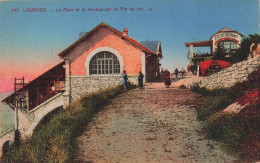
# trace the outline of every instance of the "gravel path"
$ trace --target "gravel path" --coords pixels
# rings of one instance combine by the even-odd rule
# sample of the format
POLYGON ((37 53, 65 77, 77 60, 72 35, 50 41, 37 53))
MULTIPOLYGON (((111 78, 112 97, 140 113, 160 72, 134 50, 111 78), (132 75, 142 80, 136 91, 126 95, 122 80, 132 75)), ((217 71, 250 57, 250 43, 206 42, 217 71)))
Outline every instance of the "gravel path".
POLYGON ((164 88, 163 83, 150 83, 145 85, 145 89, 141 91, 137 89, 128 92, 117 97, 104 111, 99 113, 89 125, 84 134, 78 138, 77 142, 80 148, 79 155, 75 161, 82 162, 155 162, 231 162, 235 159, 221 152, 215 142, 207 140, 200 132, 201 128, 200 124, 196 119, 196 115, 195 110, 192 106, 191 99, 198 96, 186 89, 168 88, 164 88))

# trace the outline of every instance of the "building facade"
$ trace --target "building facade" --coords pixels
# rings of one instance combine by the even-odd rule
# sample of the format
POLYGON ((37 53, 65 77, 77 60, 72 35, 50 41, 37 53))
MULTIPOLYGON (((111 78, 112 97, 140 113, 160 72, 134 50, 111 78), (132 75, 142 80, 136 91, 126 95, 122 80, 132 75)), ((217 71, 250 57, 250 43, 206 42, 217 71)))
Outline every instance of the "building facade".
POLYGON ((77 98, 86 93, 91 92, 95 92, 102 89, 120 84, 122 80, 121 75, 125 70, 128 75, 130 82, 137 83, 137 78, 140 71, 145 75, 145 81, 152 81, 159 75, 159 61, 162 56, 160 42, 158 43, 159 47, 154 51, 148 48, 132 38, 128 34, 128 30, 125 28, 122 33, 106 24, 102 23, 83 36, 77 41, 58 55, 65 60, 66 83, 66 90, 65 94, 73 99, 77 98))
POLYGON ((186 47, 189 47, 189 54, 190 60, 189 65, 192 65, 197 66, 197 63, 209 60, 211 60, 213 53, 216 49, 218 44, 219 44, 223 47, 226 52, 232 52, 236 50, 236 49, 240 47, 241 39, 244 36, 238 32, 227 27, 224 27, 224 28, 218 31, 218 32, 211 36, 209 40, 192 42, 187 42, 185 43, 186 47), (194 47, 210 47, 210 53, 196 54, 194 52, 194 47))

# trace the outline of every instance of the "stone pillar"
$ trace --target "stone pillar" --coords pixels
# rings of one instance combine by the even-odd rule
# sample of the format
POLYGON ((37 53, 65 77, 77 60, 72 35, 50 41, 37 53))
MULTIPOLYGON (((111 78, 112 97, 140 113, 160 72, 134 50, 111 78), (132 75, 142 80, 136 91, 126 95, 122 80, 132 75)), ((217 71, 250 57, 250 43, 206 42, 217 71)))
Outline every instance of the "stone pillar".
POLYGON ((63 94, 64 107, 68 106, 70 102, 71 96, 71 85, 70 70, 70 61, 69 59, 65 59, 65 64, 63 68, 65 68, 65 79, 66 81, 65 86, 66 84, 65 88, 66 86, 65 90, 66 89, 64 93, 63 94))
POLYGON ((188 46, 190 47, 190 61, 189 65, 193 64, 192 63, 192 58, 194 57, 193 53, 194 53, 193 45, 188 46))
POLYGON ((142 72, 144 76, 144 81, 147 82, 146 69, 146 61, 145 52, 142 52, 142 72))
POLYGON ((15 119, 15 130, 18 130, 18 108, 17 103, 19 102, 16 101, 15 114, 14 113, 15 119))

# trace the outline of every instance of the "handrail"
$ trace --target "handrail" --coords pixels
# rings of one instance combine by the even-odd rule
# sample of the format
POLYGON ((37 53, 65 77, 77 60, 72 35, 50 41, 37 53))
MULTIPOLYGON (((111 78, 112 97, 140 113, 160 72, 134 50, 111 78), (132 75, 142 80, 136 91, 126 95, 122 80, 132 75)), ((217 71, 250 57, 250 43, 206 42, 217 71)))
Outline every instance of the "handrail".
POLYGON ((15 125, 13 124, 11 125, 6 129, 2 131, 1 132, 0 137, 2 137, 11 131, 13 131, 15 129, 15 125))

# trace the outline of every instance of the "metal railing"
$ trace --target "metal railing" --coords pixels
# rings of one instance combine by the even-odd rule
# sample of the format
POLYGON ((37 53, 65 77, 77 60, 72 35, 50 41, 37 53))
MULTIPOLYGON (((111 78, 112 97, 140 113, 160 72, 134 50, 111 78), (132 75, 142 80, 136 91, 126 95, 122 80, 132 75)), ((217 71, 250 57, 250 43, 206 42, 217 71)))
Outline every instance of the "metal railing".
POLYGON ((5 130, 1 131, 0 138, 12 131, 14 131, 15 127, 15 125, 13 124, 11 125, 7 128, 5 130))

